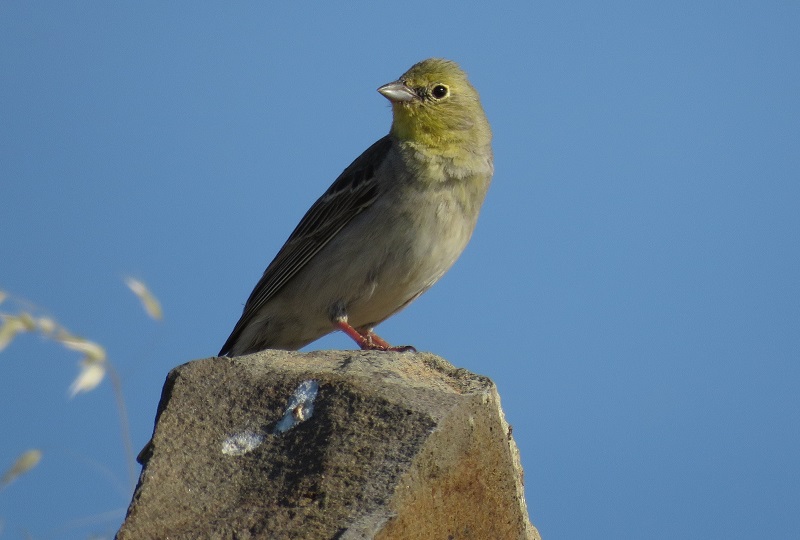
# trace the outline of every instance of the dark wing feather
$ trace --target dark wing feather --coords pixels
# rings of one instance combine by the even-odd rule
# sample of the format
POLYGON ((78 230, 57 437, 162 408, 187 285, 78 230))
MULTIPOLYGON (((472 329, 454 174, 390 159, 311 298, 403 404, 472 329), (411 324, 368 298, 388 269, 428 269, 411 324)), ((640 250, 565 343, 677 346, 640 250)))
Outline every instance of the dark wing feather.
POLYGON ((349 222, 373 203, 378 194, 378 186, 374 177, 375 172, 386 156, 392 143, 387 135, 375 143, 346 168, 322 196, 312 205, 268 267, 252 292, 245 306, 243 314, 219 354, 224 355, 231 349, 243 331, 262 307, 290 280, 349 222))

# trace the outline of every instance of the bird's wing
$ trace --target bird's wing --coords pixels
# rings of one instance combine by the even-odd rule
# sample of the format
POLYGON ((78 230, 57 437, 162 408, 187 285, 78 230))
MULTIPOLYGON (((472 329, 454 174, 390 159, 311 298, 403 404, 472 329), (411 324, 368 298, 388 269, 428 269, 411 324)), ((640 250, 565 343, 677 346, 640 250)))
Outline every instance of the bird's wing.
POLYGON ((231 349, 242 332, 265 304, 290 280, 344 227, 356 216, 370 206, 376 199, 379 188, 374 174, 388 153, 392 143, 387 135, 376 142, 347 167, 322 196, 312 205, 268 267, 252 292, 246 304, 242 315, 219 354, 224 355, 231 349))

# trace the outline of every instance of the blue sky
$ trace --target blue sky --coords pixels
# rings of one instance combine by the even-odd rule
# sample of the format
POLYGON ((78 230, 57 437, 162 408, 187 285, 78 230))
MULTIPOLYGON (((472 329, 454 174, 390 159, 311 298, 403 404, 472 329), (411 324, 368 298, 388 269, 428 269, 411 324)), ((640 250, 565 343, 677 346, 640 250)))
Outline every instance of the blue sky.
MULTIPOLYGON (((490 6, 408 0, 401 5, 280 3, 210 5, 199 3, 0 3, 0 289, 25 299, 72 331, 102 344, 122 378, 136 451, 148 440, 164 376, 175 365, 216 354, 228 335, 254 283, 307 208, 357 155, 389 130, 390 108, 375 90, 423 58, 440 55, 460 62, 479 91, 495 134, 495 178, 471 244, 449 274, 417 302, 378 328, 387 341, 414 345, 495 380, 522 454, 530 516, 545 538, 790 538, 800 529, 800 88, 800 5, 793 2, 523 2, 490 6), (149 320, 121 279, 129 274, 146 282, 161 301, 166 318, 160 323, 149 320)), ((114 534, 131 499, 113 395, 107 381, 90 393, 67 399, 79 356, 32 335, 22 335, 0 354, 0 470, 32 446, 45 452, 39 466, 0 492, 1 538, 77 538, 114 534)), ((310 348, 353 348, 340 333, 318 341, 310 348)))

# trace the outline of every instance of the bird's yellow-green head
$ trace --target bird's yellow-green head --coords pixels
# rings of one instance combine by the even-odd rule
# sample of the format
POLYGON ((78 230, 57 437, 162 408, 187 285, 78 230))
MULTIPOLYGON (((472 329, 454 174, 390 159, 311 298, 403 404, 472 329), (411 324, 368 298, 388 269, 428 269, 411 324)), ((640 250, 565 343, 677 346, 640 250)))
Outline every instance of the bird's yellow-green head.
POLYGON ((380 87, 378 91, 392 102, 393 112, 392 135, 399 140, 423 145, 444 154, 454 153, 466 147, 481 147, 491 144, 491 131, 477 92, 469 82, 466 74, 455 62, 437 58, 430 58, 414 65, 396 81, 380 87))

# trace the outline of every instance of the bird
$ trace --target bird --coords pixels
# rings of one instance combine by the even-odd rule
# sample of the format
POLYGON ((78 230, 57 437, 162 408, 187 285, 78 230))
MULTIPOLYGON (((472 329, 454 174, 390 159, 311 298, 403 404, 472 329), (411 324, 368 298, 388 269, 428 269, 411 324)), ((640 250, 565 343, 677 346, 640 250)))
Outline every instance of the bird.
POLYGON ((267 349, 297 350, 338 329, 351 337, 362 350, 414 351, 412 346, 394 347, 374 333, 374 327, 411 303, 438 281, 462 253, 472 234, 493 175, 492 132, 477 92, 457 63, 441 58, 430 58, 414 64, 400 78, 377 89, 391 104, 393 118, 390 131, 355 159, 308 210, 258 281, 219 356, 239 356, 267 349))

